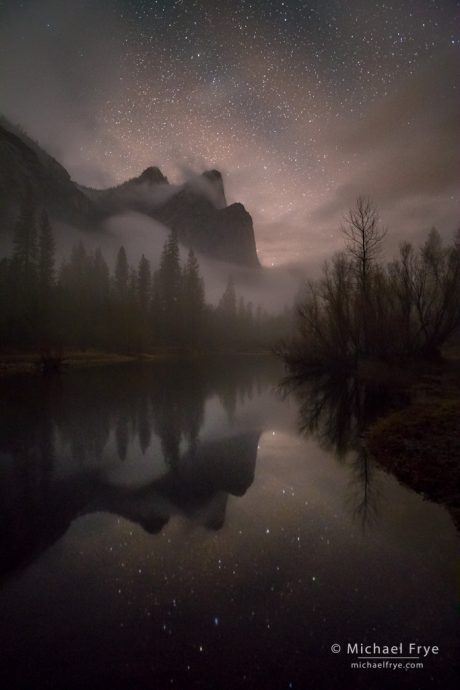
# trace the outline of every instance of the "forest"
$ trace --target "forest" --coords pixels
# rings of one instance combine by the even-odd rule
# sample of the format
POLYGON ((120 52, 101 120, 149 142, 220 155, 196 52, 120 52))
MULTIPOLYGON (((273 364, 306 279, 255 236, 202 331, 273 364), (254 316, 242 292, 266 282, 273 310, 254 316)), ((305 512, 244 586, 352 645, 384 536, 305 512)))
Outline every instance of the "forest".
POLYGON ((172 230, 164 245, 159 265, 155 268, 143 254, 137 266, 130 265, 124 245, 119 248, 113 271, 100 249, 89 252, 81 240, 57 266, 55 237, 46 211, 38 209, 30 197, 22 205, 15 228, 11 255, 0 260, 0 340, 4 349, 33 351, 43 354, 73 348, 81 350, 92 348, 121 353, 147 353, 161 349, 196 350, 205 349, 258 351, 269 348, 288 330, 292 314, 288 308, 281 315, 272 315, 238 295, 231 274, 217 306, 207 303, 205 286, 197 257, 190 248, 186 262, 181 262, 177 234, 172 230))
POLYGON ((433 227, 419 248, 406 241, 400 244, 399 255, 390 262, 382 261, 381 256, 387 231, 380 220, 378 211, 369 198, 360 197, 346 215, 341 229, 345 242, 345 248, 324 265, 322 276, 318 281, 309 282, 297 307, 297 323, 295 337, 280 344, 278 350, 285 360, 292 373, 297 375, 341 369, 354 370, 362 360, 376 360, 396 364, 418 359, 433 359, 439 357, 443 346, 458 333, 460 325, 460 230, 449 244, 445 244, 437 230, 433 227))

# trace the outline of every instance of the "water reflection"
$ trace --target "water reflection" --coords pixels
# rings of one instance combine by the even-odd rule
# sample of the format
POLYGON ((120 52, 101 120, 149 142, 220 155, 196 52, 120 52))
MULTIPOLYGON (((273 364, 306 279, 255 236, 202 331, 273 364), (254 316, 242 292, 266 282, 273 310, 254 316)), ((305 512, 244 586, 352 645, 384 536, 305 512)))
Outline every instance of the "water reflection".
MULTIPOLYGON (((0 560, 3 578, 0 594, 2 653, 0 675, 9 688, 112 688, 263 689, 369 687, 371 676, 351 669, 346 654, 331 656, 331 643, 416 641, 439 644, 443 658, 431 660, 427 672, 451 687, 456 621, 452 566, 457 554, 456 534, 443 508, 427 502, 377 469, 361 451, 360 434, 385 397, 346 383, 314 381, 295 389, 304 433, 297 434, 298 406, 293 397, 283 401, 275 391, 283 370, 271 358, 235 358, 229 361, 138 365, 68 372, 60 379, 21 378, 0 382, 0 560), (363 533, 360 525, 375 525, 363 533)), ((417 687, 428 675, 383 671, 374 687, 384 687, 391 673, 392 687, 417 687)))
POLYGON ((355 521, 360 524, 363 530, 375 524, 378 518, 380 500, 382 496, 378 473, 363 441, 363 435, 369 426, 390 409, 403 405, 407 400, 406 396, 401 390, 389 387, 382 383, 371 383, 360 380, 356 377, 345 377, 327 374, 307 378, 288 377, 281 383, 280 390, 285 395, 294 394, 299 404, 298 428, 301 434, 313 436, 324 450, 334 453, 337 458, 349 466, 349 487, 346 503, 347 508, 355 521))
POLYGON ((259 393, 268 386, 273 362, 268 359, 240 358, 236 366, 194 365, 177 362, 151 367, 125 367, 74 372, 62 378, 16 378, 2 383, 1 393, 0 452, 2 456, 0 484, 0 523, 1 573, 6 572, 34 558, 62 535, 77 516, 100 511, 116 514, 139 524, 149 533, 159 532, 175 512, 212 530, 220 529, 224 523, 228 495, 242 496, 253 482, 260 429, 255 421, 246 429, 231 429, 236 406, 252 397, 255 386, 259 393), (216 400, 227 415, 218 431, 204 429, 206 402, 211 403, 207 415, 214 415, 216 400))

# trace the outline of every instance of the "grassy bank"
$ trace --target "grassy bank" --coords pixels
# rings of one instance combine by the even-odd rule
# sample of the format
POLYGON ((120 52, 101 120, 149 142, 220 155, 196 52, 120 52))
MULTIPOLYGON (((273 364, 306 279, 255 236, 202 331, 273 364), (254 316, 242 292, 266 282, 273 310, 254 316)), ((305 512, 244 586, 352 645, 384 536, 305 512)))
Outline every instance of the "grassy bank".
MULTIPOLYGON (((144 362, 178 358, 199 358, 203 357, 229 355, 235 356, 242 355, 271 355, 268 350, 204 350, 185 348, 160 348, 153 352, 130 354, 117 353, 94 350, 72 350, 64 351, 62 355, 62 367, 64 371, 68 368, 76 368, 108 365, 135 362, 144 362)), ((9 352, 0 354, 0 377, 23 373, 36 374, 40 369, 40 354, 36 352, 9 352)))
MULTIPOLYGON (((63 367, 76 367, 95 366, 120 363, 124 362, 135 361, 138 357, 127 355, 88 350, 89 351, 67 351, 63 353, 62 360, 63 367)), ((24 352, 20 353, 9 353, 0 355, 0 376, 6 376, 19 373, 36 373, 39 367, 40 355, 36 352, 24 352)))
POLYGON ((453 515, 456 524, 460 526, 460 358, 457 352, 449 352, 444 360, 416 369, 406 375, 405 385, 408 391, 410 402, 408 406, 381 419, 370 428, 366 436, 367 447, 379 464, 394 474, 400 481, 434 501, 444 503, 453 515))

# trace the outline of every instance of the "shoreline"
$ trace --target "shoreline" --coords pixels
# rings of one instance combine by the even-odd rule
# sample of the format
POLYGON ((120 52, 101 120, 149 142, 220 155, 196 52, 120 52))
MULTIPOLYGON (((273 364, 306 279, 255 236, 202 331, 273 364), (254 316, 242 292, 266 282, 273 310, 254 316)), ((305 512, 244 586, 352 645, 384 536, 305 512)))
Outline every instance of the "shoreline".
MULTIPOLYGON (((101 351, 88 349, 87 351, 77 350, 64 351, 62 357, 61 371, 64 372, 70 369, 95 367, 122 364, 155 362, 164 360, 185 359, 199 359, 215 357, 252 356, 273 356, 269 350, 195 350, 176 348, 172 349, 164 349, 152 352, 128 354, 101 351)), ((6 377, 19 374, 44 375, 39 369, 40 359, 40 353, 36 352, 21 353, 17 352, 0 354, 0 380, 6 377)))
POLYGON ((400 409, 391 411, 372 424, 365 434, 365 445, 379 466, 391 473, 404 485, 414 490, 433 502, 445 505, 456 525, 460 530, 460 359, 456 352, 454 356, 447 354, 446 358, 421 370, 416 368, 405 385, 409 398, 408 404, 400 409))

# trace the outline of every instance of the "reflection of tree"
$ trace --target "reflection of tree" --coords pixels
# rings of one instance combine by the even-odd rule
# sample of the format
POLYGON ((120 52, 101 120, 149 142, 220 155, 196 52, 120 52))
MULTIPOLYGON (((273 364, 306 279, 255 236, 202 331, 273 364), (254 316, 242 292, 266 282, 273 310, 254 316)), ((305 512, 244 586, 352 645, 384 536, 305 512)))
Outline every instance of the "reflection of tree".
POLYGON ((117 450, 119 459, 123 461, 126 459, 127 452, 129 440, 129 425, 127 417, 125 415, 121 415, 116 422, 115 430, 117 450))
MULTIPOLYGON (((230 423, 234 422, 237 407, 247 400, 252 400, 255 390, 260 397, 273 378, 273 360, 269 357, 257 359, 251 356, 247 358, 242 357, 233 358, 228 364, 221 369, 216 379, 216 391, 230 423)), ((214 374, 221 365, 217 360, 212 370, 214 374)))
POLYGON ((143 395, 138 398, 137 415, 138 425, 137 423, 140 447, 144 455, 150 444, 151 436, 150 418, 148 406, 149 404, 147 397, 143 395))
POLYGON ((294 393, 299 403, 299 429, 304 434, 312 434, 326 450, 334 452, 340 460, 346 459, 350 468, 350 494, 348 504, 354 518, 364 527, 376 521, 380 491, 376 484, 374 466, 362 441, 362 435, 371 423, 384 413, 389 407, 398 403, 398 394, 382 384, 372 384, 360 381, 355 377, 342 377, 324 374, 307 378, 291 377, 283 381, 282 388, 283 393, 294 393))
POLYGON ((40 473, 40 456, 20 456, 27 464, 27 472, 3 482, 1 486, 7 490, 1 496, 1 525, 2 529, 0 545, 1 561, 0 573, 19 566, 36 557, 63 535, 75 517, 101 511, 112 513, 134 522, 151 534, 160 532, 173 514, 179 513, 209 529, 218 530, 224 525, 228 494, 242 496, 254 480, 259 431, 198 444, 193 451, 193 462, 190 450, 184 453, 177 465, 161 478, 142 488, 120 487, 107 484, 95 473, 81 473, 66 481, 50 480, 43 492, 37 490, 40 473), (13 497, 10 490, 15 489, 13 497))
POLYGON ((299 415, 299 428, 302 433, 312 433, 326 450, 332 450, 341 458, 360 445, 360 437, 367 427, 387 409, 394 401, 395 395, 383 385, 372 385, 358 381, 356 377, 340 377, 328 375, 322 375, 307 379, 289 378, 283 384, 283 391, 294 392, 300 404, 299 415))
POLYGON ((3 455, 0 477, 0 560, 5 571, 39 554, 64 533, 73 519, 86 512, 99 509, 117 513, 138 523, 149 532, 159 531, 173 512, 180 512, 211 529, 223 526, 228 495, 242 495, 253 481, 259 431, 207 441, 200 439, 206 398, 220 396, 224 390, 236 400, 249 395, 256 381, 262 390, 274 377, 270 367, 241 359, 227 366, 222 362, 212 364, 175 362, 149 366, 130 366, 70 371, 60 379, 28 377, 0 382, 0 451, 3 455), (158 436, 170 471, 143 491, 110 487, 105 484, 103 470, 112 451, 112 461, 125 461, 136 442, 152 461, 150 438, 152 431, 158 436))
POLYGON ((377 521, 381 495, 379 483, 375 479, 375 466, 369 456, 365 447, 361 445, 356 452, 356 455, 351 462, 350 483, 350 492, 348 498, 348 503, 351 514, 355 522, 361 525, 363 531, 368 527, 373 526, 377 521))
POLYGON ((86 468, 98 466, 104 449, 109 438, 113 417, 112 409, 115 401, 110 402, 111 398, 111 382, 107 382, 100 372, 94 371, 94 381, 87 371, 82 372, 80 377, 73 374, 66 380, 62 381, 60 405, 59 406, 51 395, 48 413, 54 421, 63 442, 69 446, 70 454, 80 468, 86 468), (91 397, 87 396, 89 385, 91 390, 91 397))
POLYGON ((237 399, 235 387, 231 385, 226 384, 220 388, 219 395, 220 400, 223 407, 227 415, 227 417, 230 423, 233 424, 237 407, 237 399))
POLYGON ((160 439, 164 457, 170 467, 175 468, 179 465, 181 441, 187 441, 191 447, 196 443, 204 418, 204 406, 207 393, 207 389, 200 372, 189 366, 184 366, 182 362, 173 368, 165 368, 158 374, 155 385, 151 387, 150 396, 152 407, 152 419, 155 432, 160 439))

